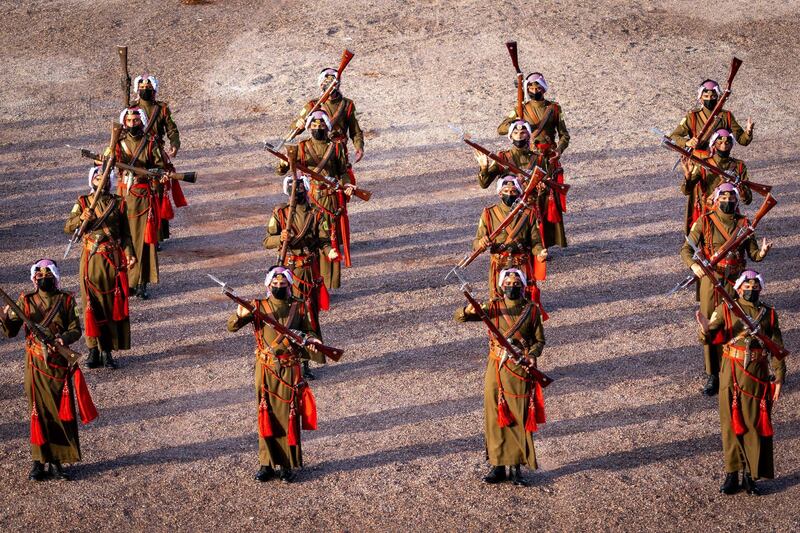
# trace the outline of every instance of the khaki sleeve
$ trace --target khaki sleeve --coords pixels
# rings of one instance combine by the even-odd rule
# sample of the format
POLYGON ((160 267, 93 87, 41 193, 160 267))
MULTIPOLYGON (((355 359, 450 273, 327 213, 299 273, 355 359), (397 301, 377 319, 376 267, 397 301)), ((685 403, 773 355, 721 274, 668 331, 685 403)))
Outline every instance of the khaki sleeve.
POLYGON ((563 108, 559 107, 559 119, 556 128, 559 138, 557 148, 559 152, 563 154, 569 144, 570 140, 570 136, 564 121, 563 108))
POLYGON ((179 131, 172 117, 172 113, 168 106, 164 104, 163 108, 164 116, 163 123, 165 126, 165 132, 171 146, 176 148, 180 148, 180 136, 179 131))
MULTIPOLYGON (((698 219, 692 226, 689 233, 688 238, 699 247, 703 245, 702 226, 702 219, 698 219)), ((688 242, 684 241, 682 248, 681 246, 680 255, 685 265, 690 268, 695 262, 693 257, 694 255, 694 251, 688 242)))
MULTIPOLYGON (((774 316, 774 321, 770 329, 770 336, 771 340, 783 348, 784 344, 778 318, 778 314, 773 310, 774 316)), ((787 369, 785 360, 779 360, 773 356, 772 361, 772 366, 776 379, 781 382, 785 380, 787 369)))
POLYGON ((253 321, 253 314, 248 314, 244 317, 240 317, 234 312, 229 318, 227 322, 227 328, 229 332, 236 332, 249 323, 253 321))
MULTIPOLYGON (((454 320, 458 322, 463 322, 482 321, 479 315, 473 311, 468 313, 466 311, 466 305, 460 307, 455 311, 454 316, 454 320)), ((485 312, 488 310, 488 306, 482 303, 481 307, 485 312)))
POLYGON ((752 134, 747 133, 736 120, 732 113, 730 114, 731 122, 730 127, 733 134, 738 144, 745 146, 749 145, 752 140, 752 134))
POLYGON ((360 151, 364 151, 364 135, 357 118, 355 104, 351 102, 352 107, 347 120, 347 123, 349 135, 353 142, 354 148, 360 151))
POLYGON ((535 357, 541 356, 545 345, 545 340, 544 331, 541 314, 538 310, 535 313, 535 324, 533 330, 533 338, 527 339, 531 346, 529 353, 535 357))
POLYGON ((742 202, 746 205, 750 205, 753 199, 753 195, 751 190, 745 182, 749 180, 749 174, 746 165, 742 162, 742 172, 740 178, 741 183, 739 189, 742 196, 742 202))
POLYGON ((129 220, 127 216, 127 205, 124 199, 120 198, 120 233, 121 243, 127 257, 136 257, 136 255, 131 234, 129 220))
POLYGON ((702 174, 701 167, 695 163, 691 168, 689 177, 684 179, 681 185, 681 192, 687 196, 691 195, 696 183, 700 179, 702 174))
POLYGON ((479 219, 479 221, 476 236, 473 241, 472 246, 473 252, 479 249, 483 246, 482 243, 483 237, 488 236, 488 229, 485 225, 483 211, 479 219))
POLYGON ((531 252, 534 258, 545 249, 541 240, 541 237, 535 217, 530 217, 529 232, 529 241, 531 244, 531 252))
POLYGON ((755 233, 750 236, 750 237, 745 243, 744 245, 746 248, 747 253, 751 260, 755 262, 760 262, 764 259, 759 252, 760 248, 755 233))
POLYGON ((328 221, 328 217, 320 216, 317 223, 318 227, 318 247, 322 254, 327 256, 332 248, 330 227, 328 221))
POLYGON ((278 249, 281 245, 281 241, 280 234, 283 228, 281 227, 280 222, 274 211, 270 218, 267 225, 265 238, 263 240, 263 247, 266 249, 278 249))
POLYGON ((669 136, 669 138, 679 146, 679 147, 684 148, 691 135, 689 127, 689 113, 683 118, 679 124, 669 136))
POLYGON ((82 210, 80 204, 76 202, 73 207, 69 214, 66 223, 65 221, 64 232, 69 235, 73 233, 76 229, 80 227, 81 223, 80 217, 82 213, 82 210))
POLYGON ((517 119, 516 110, 512 110, 510 114, 506 116, 500 124, 497 129, 497 135, 508 135, 509 127, 512 122, 517 119))
POLYGON ((75 299, 71 297, 70 302, 65 311, 65 330, 59 335, 64 342, 64 344, 69 345, 77 341, 82 336, 82 332, 80 322, 78 310, 75 304, 75 299))
MULTIPOLYGON (((7 337, 12 338, 17 335, 23 324, 23 320, 14 313, 15 312, 9 310, 8 314, 3 313, 1 309, 5 308, 5 304, 0 305, 0 326, 7 337)), ((23 296, 21 295, 16 302, 17 307, 24 310, 24 305, 23 296)))

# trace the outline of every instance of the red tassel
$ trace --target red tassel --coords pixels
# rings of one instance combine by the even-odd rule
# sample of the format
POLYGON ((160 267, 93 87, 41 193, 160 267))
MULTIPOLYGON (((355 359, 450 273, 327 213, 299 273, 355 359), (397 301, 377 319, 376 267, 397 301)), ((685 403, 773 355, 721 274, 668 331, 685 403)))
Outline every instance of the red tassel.
POLYGON ((747 430, 744 424, 740 408, 739 407, 738 394, 734 391, 733 401, 731 406, 732 412, 732 428, 737 436, 740 436, 745 434, 747 430))
POLYGON ((265 397, 262 396, 258 412, 258 425, 260 437, 265 438, 272 437, 273 433, 268 406, 265 397))
POLYGON ((72 406, 68 384, 68 380, 65 380, 60 402, 59 415, 60 421, 69 422, 75 419, 72 406))
POLYGON ((100 337, 101 333, 100 328, 95 317, 92 306, 91 302, 91 298, 87 293, 87 298, 85 314, 85 335, 88 337, 93 337, 95 338, 100 337))
POLYGON ((112 316, 113 321, 123 321, 128 315, 128 310, 127 299, 119 284, 119 278, 117 278, 117 286, 115 289, 112 316))
POLYGON ((292 403, 289 414, 287 435, 288 445, 291 446, 297 446, 299 442, 298 426, 297 421, 297 416, 295 407, 292 403))
POLYGON ((39 416, 36 409, 36 404, 34 400, 33 407, 31 417, 30 434, 31 433, 30 441, 33 445, 38 446, 43 446, 46 442, 42 430, 40 423, 39 416))
POLYGON ((533 394, 531 394, 529 398, 525 428, 526 432, 534 433, 538 430, 536 409, 534 401, 533 394))
POLYGON ((553 223, 557 223, 561 222, 561 215, 557 207, 554 195, 551 191, 547 199, 547 207, 546 218, 548 222, 553 223))
POLYGON ((179 181, 170 180, 172 181, 172 194, 174 202, 176 207, 185 207, 189 205, 185 197, 183 192, 179 181))
POLYGON ((320 310, 328 311, 330 307, 330 296, 327 288, 323 282, 319 286, 319 291, 318 304, 320 310))
POLYGON ((98 413, 91 396, 83 375, 79 367, 77 368, 74 374, 74 384, 76 391, 77 401, 82 423, 86 424, 92 421, 98 417, 98 413))
POLYGON ((170 198, 169 192, 166 188, 163 195, 161 199, 160 208, 160 218, 163 220, 172 220, 174 217, 174 212, 170 198))
POLYGON ((545 407, 544 402, 543 394, 543 390, 539 382, 536 382, 533 397, 533 401, 535 406, 536 418, 536 422, 541 424, 546 423, 545 407))
POLYGON ((144 239, 145 244, 154 245, 158 243, 160 222, 154 210, 149 210, 147 217, 144 239))
POLYGON ((511 426, 515 421, 505 398, 501 389, 498 399, 498 424, 501 428, 511 426))
POLYGON ((757 427, 758 434, 762 437, 770 437, 774 436, 774 431, 771 422, 767 406, 766 398, 762 398, 760 402, 760 412, 757 427))
POLYGON ((533 259, 533 279, 537 281, 541 281, 546 279, 547 271, 547 262, 542 261, 537 257, 533 259))
POLYGON ((303 390, 301 401, 302 425, 302 429, 307 430, 317 430, 317 410, 315 398, 310 387, 306 384, 303 390))

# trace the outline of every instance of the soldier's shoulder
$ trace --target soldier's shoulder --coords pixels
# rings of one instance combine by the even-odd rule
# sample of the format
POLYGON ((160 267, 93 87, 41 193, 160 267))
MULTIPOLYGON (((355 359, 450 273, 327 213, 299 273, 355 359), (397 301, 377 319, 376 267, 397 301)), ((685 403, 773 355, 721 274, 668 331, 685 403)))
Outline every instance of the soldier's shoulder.
POLYGON ((278 204, 273 208, 273 212, 278 212, 288 208, 289 204, 287 202, 283 202, 278 204))
POLYGON ((62 295, 68 299, 66 300, 74 299, 74 293, 70 291, 63 290, 59 290, 58 292, 61 296, 62 295))

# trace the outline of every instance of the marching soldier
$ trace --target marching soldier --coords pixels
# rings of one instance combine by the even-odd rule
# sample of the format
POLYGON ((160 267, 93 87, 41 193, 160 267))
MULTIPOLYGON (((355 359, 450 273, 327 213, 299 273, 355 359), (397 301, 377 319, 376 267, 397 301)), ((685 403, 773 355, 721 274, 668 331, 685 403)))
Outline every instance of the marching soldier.
MULTIPOLYGON (((702 250, 709 259, 733 236, 743 227, 749 225, 747 218, 737 212, 739 199, 738 192, 732 184, 724 183, 717 187, 712 198, 714 209, 701 216, 693 225, 687 238, 702 250)), ((759 248, 756 237, 752 235, 735 251, 731 253, 716 265, 717 276, 731 293, 734 283, 746 266, 746 254, 752 261, 761 262, 773 245, 764 238, 759 248)), ((693 250, 687 241, 681 249, 681 258, 699 279, 698 299, 700 303, 700 313, 707 319, 720 303, 719 296, 715 293, 712 281, 706 278, 700 266, 694 263, 693 250)), ((719 386, 720 351, 718 346, 713 344, 703 344, 707 381, 702 391, 705 396, 712 396, 717 394, 719 386)))
MULTIPOLYGON (((123 171, 123 179, 126 205, 133 250, 137 260, 128 273, 128 284, 133 294, 143 299, 149 298, 147 284, 159 282, 158 250, 159 232, 161 217, 161 207, 158 195, 159 184, 170 180, 166 175, 160 180, 145 176, 139 176, 129 171, 123 171)), ((117 161, 144 168, 166 168, 154 137, 145 138, 144 131, 148 120, 142 109, 135 107, 123 109, 120 115, 120 122, 125 128, 116 148, 117 161), (141 142, 146 144, 135 161, 132 160, 141 142)))
MULTIPOLYGON (((80 462, 81 456, 75 410, 76 388, 83 421, 88 422, 96 416, 93 404, 88 408, 86 402, 91 403, 82 374, 77 366, 73 366, 55 350, 42 343, 26 325, 25 334, 26 359, 24 383, 31 420, 31 454, 34 462, 28 478, 40 482, 49 477, 66 480, 70 479, 61 464, 80 462), (50 466, 45 470, 45 463, 50 466)), ((66 346, 75 342, 81 337, 81 330, 73 295, 59 289, 60 275, 56 262, 43 258, 31 267, 31 280, 34 284, 34 290, 21 295, 15 304, 25 315, 53 335, 56 343, 66 346)), ((23 325, 23 319, 5 305, 0 311, 0 326, 7 337, 15 337, 23 325)))
MULTIPOLYGON (((716 105, 721 93, 721 88, 716 81, 707 79, 698 87, 697 98, 700 107, 689 111, 676 128, 669 136, 678 146, 703 151, 707 150, 711 143, 706 141, 700 142, 697 136, 702 130, 716 105)), ((724 129, 732 132, 738 144, 745 146, 749 145, 752 140, 754 123, 749 117, 743 130, 730 111, 722 110, 717 116, 713 131, 724 129)))
MULTIPOLYGON (((533 381, 524 367, 508 359, 500 368, 504 350, 493 338, 490 342, 489 358, 485 375, 484 391, 485 440, 487 458, 492 467, 488 474, 483 478, 484 482, 493 484, 509 479, 516 485, 526 485, 520 467, 523 463, 532 469, 538 468, 532 432, 536 431, 536 422, 544 422, 544 404, 540 386, 533 381), (507 476, 506 465, 510 469, 507 476)), ((501 271, 496 285, 501 294, 482 307, 503 335, 522 351, 526 358, 536 360, 542 353, 545 343, 542 319, 539 307, 525 297, 526 275, 518 269, 512 268, 501 271)), ((456 310, 455 319, 460 322, 481 320, 472 305, 456 310)))
POLYGON ((544 279, 546 261, 548 254, 547 249, 542 246, 539 230, 537 226, 535 215, 531 210, 522 210, 514 221, 508 226, 492 241, 489 236, 509 214, 514 204, 522 193, 522 188, 515 176, 507 175, 497 182, 497 190, 500 200, 497 204, 484 209, 479 220, 476 236, 473 242, 473 251, 485 246, 491 254, 489 278, 490 297, 498 296, 500 272, 505 269, 518 268, 526 272, 526 278, 532 280, 529 288, 534 302, 539 303, 539 292, 534 279, 544 279))
MULTIPOLYGON (((352 140, 355 150, 355 157, 354 162, 358 163, 362 159, 364 152, 364 136, 357 118, 355 106, 352 100, 343 96, 340 90, 341 81, 339 80, 337 70, 333 68, 324 68, 318 76, 318 83, 323 93, 334 82, 336 86, 327 101, 319 107, 330 117, 331 127, 331 137, 341 141, 347 163, 347 170, 353 184, 355 184, 355 179, 347 153, 347 137, 352 140)), ((309 112, 316 104, 318 100, 314 99, 307 103, 301 111, 300 116, 294 124, 301 132, 307 127, 305 122, 309 112)))
MULTIPOLYGON (((100 366, 117 368, 111 350, 126 350, 130 348, 130 326, 128 312, 128 288, 127 270, 136 263, 136 257, 132 244, 126 202, 120 197, 110 193, 111 175, 94 208, 90 209, 92 195, 81 195, 74 206, 64 227, 66 233, 71 235, 85 220, 90 223, 84 236, 79 271, 81 298, 84 308, 84 321, 86 329, 86 345, 90 349, 86 367, 93 368, 100 366)), ((89 182, 92 194, 97 189, 102 177, 101 167, 93 167, 89 173, 89 182)))
MULTIPOLYGON (((171 111, 167 103, 157 99, 159 81, 152 75, 144 74, 134 78, 134 86, 139 97, 132 105, 143 110, 147 121, 152 120, 158 110, 157 122, 151 128, 151 132, 155 137, 158 149, 161 153, 162 160, 171 168, 171 159, 176 156, 180 147, 180 136, 179 131, 172 117, 171 111), (169 151, 165 149, 165 137, 169 140, 170 146, 169 151)), ((159 242, 169 238, 169 220, 174 216, 170 196, 170 192, 174 198, 175 206, 182 207, 187 205, 186 201, 179 183, 170 180, 158 185, 157 189, 160 204, 168 203, 170 207, 162 206, 163 214, 168 216, 162 216, 159 231, 159 242)))
MULTIPOLYGON (((309 179, 304 176, 296 183, 295 200, 296 204, 292 220, 288 220, 290 209, 288 203, 281 204, 274 209, 268 223, 263 245, 265 249, 280 249, 287 240, 289 241, 285 263, 292 270, 293 282, 293 294, 296 298, 305 302, 311 325, 317 338, 322 339, 319 318, 320 309, 327 310, 329 305, 327 290, 320 275, 320 254, 331 259, 335 258, 336 251, 330 246, 329 221, 320 211, 309 204, 307 192, 310 188, 309 179)), ((303 376, 307 379, 315 379, 310 370, 308 361, 303 361, 303 376)), ((284 194, 290 195, 292 176, 286 176, 283 185, 284 194)), ((312 354, 311 360, 320 364, 325 364, 325 358, 320 354, 312 354)))
MULTIPOLYGON (((336 253, 326 254, 321 257, 321 274, 327 288, 336 289, 340 287, 341 277, 341 255, 344 254, 346 260, 349 256, 349 242, 350 236, 347 203, 352 194, 351 179, 347 171, 347 157, 343 143, 329 138, 332 127, 329 116, 323 111, 319 110, 306 117, 305 126, 312 138, 298 142, 297 154, 299 163, 316 171, 337 180, 345 187, 343 192, 338 192, 323 184, 316 182, 312 184, 310 199, 313 205, 322 211, 328 221, 330 232, 331 246, 336 253)), ((278 165, 278 175, 284 175, 289 169, 289 164, 281 160, 278 165)))
MULTIPOLYGON (((508 150, 500 151, 497 155, 504 161, 508 161, 520 169, 529 170, 533 168, 536 156, 530 149, 530 138, 532 131, 530 124, 522 120, 515 120, 509 125, 507 136, 512 143, 512 147, 508 150)), ((498 177, 505 175, 505 169, 499 165, 482 152, 475 150, 475 157, 480 167, 478 182, 482 189, 486 189, 498 177)))
POLYGON ((304 421, 309 410, 316 410, 310 388, 301 375, 301 361, 318 354, 315 348, 316 340, 303 302, 292 297, 293 277, 290 270, 282 267, 273 267, 266 276, 265 284, 268 289, 267 298, 254 301, 255 315, 240 305, 227 322, 227 329, 234 333, 252 321, 254 327, 256 346, 255 386, 258 403, 259 449, 260 468, 254 478, 262 483, 271 479, 276 475, 275 467, 281 468, 278 474, 281 481, 288 483, 294 480, 296 474, 291 470, 303 466, 300 434, 301 414, 304 421), (305 349, 297 347, 259 318, 263 314, 269 315, 289 328, 307 333, 309 341, 305 349))
MULTIPOLYGON (((695 220, 710 207, 710 199, 718 185, 723 182, 722 178, 708 171, 700 165, 691 163, 690 159, 686 158, 681 161, 685 179, 680 190, 688 197, 686 217, 686 233, 688 233, 695 220)), ((709 164, 725 171, 729 171, 739 176, 742 182, 738 190, 744 204, 749 205, 752 201, 752 192, 745 182, 749 179, 746 164, 742 161, 729 156, 733 145, 733 134, 725 129, 719 129, 709 139, 710 155, 707 160, 709 164)))
MULTIPOLYGON (((700 314, 701 340, 707 343, 715 332, 723 331, 728 340, 723 349, 719 403, 720 420, 726 476, 720 492, 730 495, 742 489, 749 494, 760 495, 760 490, 754 481, 761 478, 774 479, 772 405, 779 399, 786 374, 786 362, 775 357, 771 358, 772 376, 770 372, 770 357, 758 340, 748 335, 746 327, 740 318, 732 314, 725 304, 720 304, 707 319, 700 314), (739 471, 744 471, 740 486, 739 471)), ((760 332, 783 348, 783 341, 775 309, 761 301, 760 294, 765 288, 762 277, 755 271, 745 270, 734 285, 738 301, 744 311, 760 328, 760 332)))

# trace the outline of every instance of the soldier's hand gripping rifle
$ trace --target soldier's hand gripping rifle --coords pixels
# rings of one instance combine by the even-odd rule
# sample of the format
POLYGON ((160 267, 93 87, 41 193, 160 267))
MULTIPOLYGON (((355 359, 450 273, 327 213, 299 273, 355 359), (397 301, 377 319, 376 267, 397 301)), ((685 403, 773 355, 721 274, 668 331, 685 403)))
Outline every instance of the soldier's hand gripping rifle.
POLYGON ((656 128, 652 128, 652 132, 661 137, 661 144, 668 149, 673 151, 699 165, 708 171, 738 188, 744 186, 749 188, 759 194, 765 196, 770 193, 772 186, 757 183, 749 181, 742 181, 741 176, 733 172, 724 170, 711 164, 706 159, 696 156, 690 148, 682 148, 676 144, 663 132, 656 128))
MULTIPOLYGON (((355 55, 346 48, 343 53, 337 73, 337 77, 335 81, 330 84, 305 116, 308 116, 317 111, 330 97, 333 92, 338 86, 343 71, 355 55)), ((284 144, 290 142, 306 128, 297 125, 274 149, 279 150, 284 144)), ((301 118, 297 120, 303 120, 303 116, 301 118)), ((268 143, 265 140, 265 145, 268 143)))
MULTIPOLYGON (((122 128, 120 124, 115 122, 112 126, 112 133, 110 143, 110 155, 101 176, 100 182, 93 195, 90 203, 88 207, 89 211, 93 212, 100 197, 105 190, 106 184, 109 179, 110 173, 114 166, 115 160, 116 147, 122 128)), ((73 244, 79 241, 86 232, 91 220, 84 220, 81 224, 75 231, 64 253, 63 260, 67 257, 73 244)))
POLYGON ((503 348, 505 352, 500 362, 500 367, 502 367, 508 359, 525 368, 529 375, 544 388, 553 382, 553 379, 548 376, 537 369, 535 361, 524 356, 498 329, 471 293, 471 288, 466 280, 462 277, 457 268, 453 268, 446 278, 451 274, 455 275, 461 283, 460 289, 469 303, 487 327, 491 335, 503 348))
POLYGON ((130 104, 131 78, 128 69, 128 58, 127 60, 128 50, 127 46, 117 46, 117 51, 120 62, 122 72, 121 81, 121 87, 123 96, 122 101, 126 109, 130 104))
MULTIPOLYGON (((760 221, 778 202, 769 193, 750 224, 742 228, 725 243, 707 262, 712 269, 731 252, 737 250, 750 236, 754 234, 755 229, 760 221)), ((667 295, 671 295, 680 290, 689 287, 699 279, 695 274, 688 276, 681 282, 674 287, 667 295)))
MULTIPOLYGON (((324 184, 336 191, 345 191, 345 188, 335 179, 321 174, 296 161, 295 165, 298 170, 307 175, 312 179, 316 181, 324 184)), ((365 189, 351 185, 353 195, 365 201, 369 201, 372 193, 365 189)), ((288 163, 290 158, 278 151, 277 147, 273 147, 270 143, 265 143, 264 148, 270 153, 276 157, 288 163)))
POLYGON ((296 198, 297 184, 298 180, 296 163, 297 155, 297 146, 287 146, 287 151, 292 179, 291 193, 289 201, 289 206, 286 227, 282 229, 287 232, 287 237, 282 243, 279 254, 278 260, 278 264, 286 266, 286 258, 288 251, 289 244, 293 237, 289 231, 293 222, 294 216, 296 209, 296 198))
POLYGON ((524 104, 524 93, 523 80, 524 76, 519 66, 517 45, 516 41, 510 41, 505 43, 509 53, 513 65, 516 72, 517 81, 516 84, 517 91, 516 112, 517 116, 520 120, 524 120, 523 116, 524 110, 523 106, 524 104))
MULTIPOLYGON (((516 220, 521 211, 536 207, 528 201, 535 190, 537 185, 544 179, 545 173, 539 166, 535 167, 530 179, 527 183, 526 187, 522 194, 516 201, 510 212, 496 228, 488 236, 488 241, 494 241, 501 232, 514 221, 516 220)), ((457 268, 465 268, 485 251, 487 247, 482 245, 463 259, 457 266, 457 268)), ((520 216, 527 216, 523 214, 520 216)))
POLYGON ((239 297, 229 285, 209 273, 207 276, 222 287, 223 294, 246 309, 260 320, 270 325, 277 333, 286 337, 291 343, 300 348, 306 349, 308 346, 313 345, 314 349, 333 361, 338 362, 341 358, 343 354, 343 350, 325 345, 320 342, 310 340, 309 337, 301 332, 291 329, 285 326, 278 321, 267 315, 259 312, 253 304, 239 297))
POLYGON ((731 89, 732 83, 742 63, 740 59, 733 57, 728 75, 726 88, 718 100, 715 106, 700 132, 695 136, 698 140, 698 144, 705 142, 711 132, 712 127, 716 125, 716 120, 717 116, 721 111, 726 101, 731 93, 731 89))
POLYGON ((32 334, 45 346, 49 349, 56 352, 63 357, 69 362, 70 366, 76 364, 83 355, 58 342, 56 336, 47 328, 33 321, 17 306, 15 301, 0 287, 0 298, 5 301, 11 311, 22 320, 32 334))
MULTIPOLYGON (((190 183, 195 183, 197 179, 197 172, 192 172, 178 173, 156 168, 154 169, 147 169, 143 167, 137 167, 114 160, 114 164, 118 169, 129 171, 137 175, 149 177, 158 179, 165 176, 174 180, 190 183)), ((102 156, 87 149, 80 149, 81 156, 99 162, 106 161, 102 156)))
POLYGON ((756 338, 762 345, 767 350, 775 357, 780 360, 789 355, 788 351, 776 343, 770 338, 760 332, 760 320, 758 324, 744 311, 738 301, 731 296, 725 288, 722 281, 718 279, 709 261, 706 257, 702 249, 687 236, 686 240, 694 251, 694 257, 695 261, 701 268, 706 276, 711 280, 714 290, 731 312, 741 320, 745 327, 748 336, 756 338))

